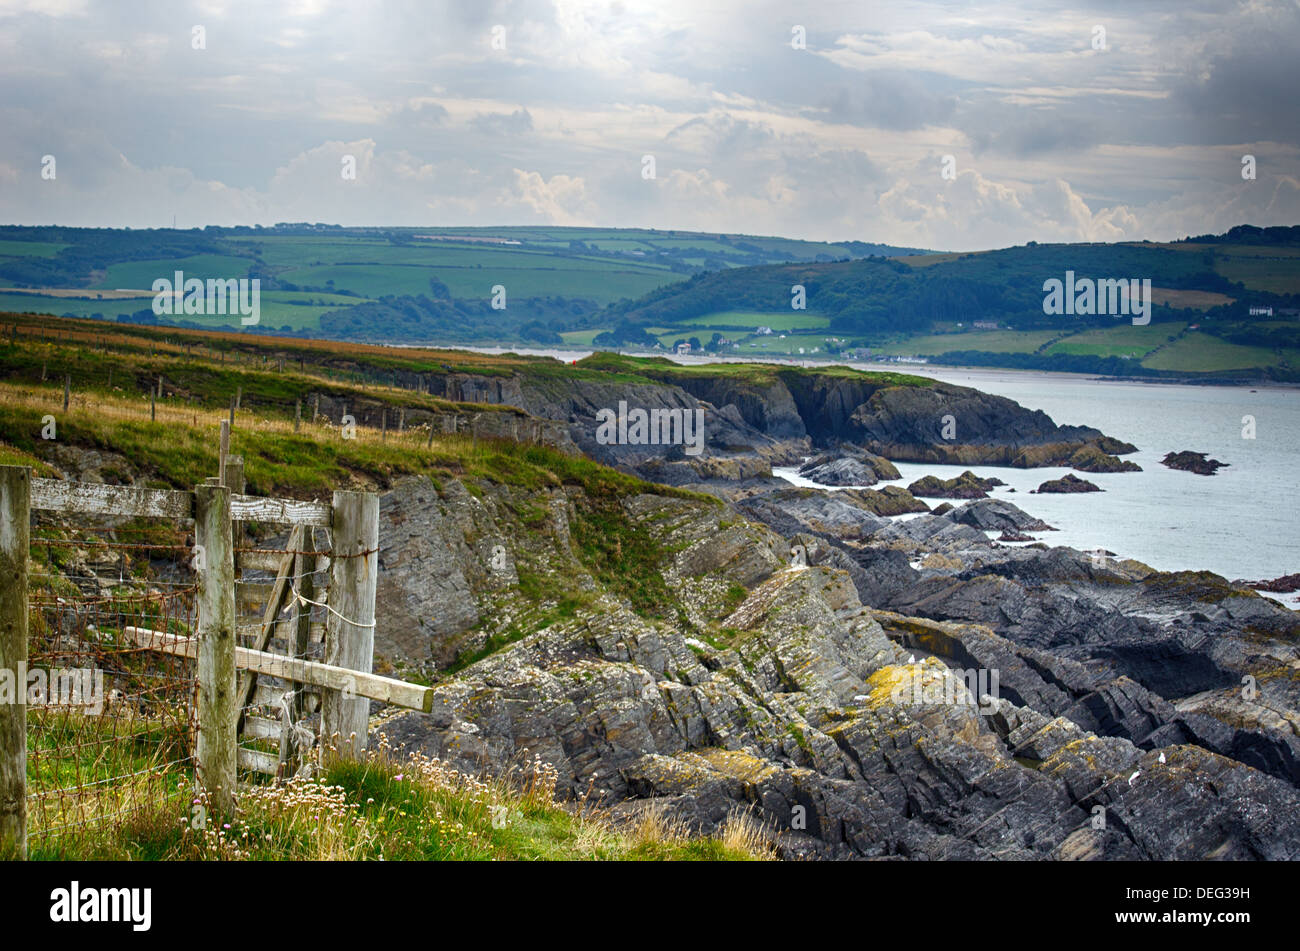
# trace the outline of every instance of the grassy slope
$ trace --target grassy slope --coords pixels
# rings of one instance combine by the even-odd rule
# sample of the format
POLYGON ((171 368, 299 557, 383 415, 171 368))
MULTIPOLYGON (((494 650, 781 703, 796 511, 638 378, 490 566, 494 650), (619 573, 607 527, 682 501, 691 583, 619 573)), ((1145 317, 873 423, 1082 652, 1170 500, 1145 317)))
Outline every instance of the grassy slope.
POLYGON ((538 860, 677 860, 744 861, 771 858, 770 840, 756 822, 742 814, 733 815, 716 836, 698 837, 651 810, 632 822, 617 823, 599 809, 583 805, 564 807, 554 802, 554 773, 542 764, 531 763, 511 777, 486 782, 467 777, 436 761, 414 758, 396 762, 381 749, 364 762, 335 762, 315 781, 294 781, 282 787, 254 784, 242 790, 237 817, 207 817, 203 802, 183 792, 194 780, 186 771, 170 773, 178 792, 168 801, 133 810, 117 824, 65 836, 47 837, 32 829, 28 857, 39 860, 261 860, 284 861, 339 860, 457 861, 538 860))
MULTIPOLYGON (((83 837, 33 837, 32 857, 48 859, 512 859, 686 859, 727 860, 765 858, 770 853, 757 827, 738 816, 715 838, 695 837, 652 813, 630 824, 617 824, 594 809, 576 810, 555 805, 544 768, 492 783, 478 782, 426 761, 392 762, 382 755, 365 764, 334 764, 319 782, 282 788, 256 787, 245 794, 238 820, 193 829, 187 792, 194 778, 182 767, 148 773, 165 795, 136 796, 155 805, 131 811, 123 821, 83 837)), ((40 459, 55 445, 39 439, 42 415, 58 417, 57 445, 116 452, 154 484, 188 488, 216 469, 215 433, 224 388, 237 379, 250 399, 269 399, 302 386, 338 386, 322 378, 283 375, 259 361, 236 368, 168 349, 161 330, 90 327, 116 334, 42 343, 23 336, 16 347, 0 336, 0 463, 31 464, 48 475, 40 459), (95 374, 112 364, 116 380, 129 383, 160 369, 194 387, 195 404, 166 405, 157 422, 149 420, 147 403, 95 374), (61 410, 60 371, 76 368, 84 382, 67 413, 61 410)), ((626 579, 597 574, 607 586, 644 609, 661 609, 672 598, 651 566, 663 555, 651 546, 642 553, 617 500, 629 494, 654 492, 683 497, 690 494, 650 484, 584 459, 537 447, 439 435, 427 449, 425 440, 361 430, 354 440, 342 440, 332 428, 306 425, 295 435, 290 420, 272 411, 241 416, 233 434, 233 451, 244 454, 251 492, 302 497, 325 495, 340 484, 383 485, 405 472, 461 478, 470 489, 479 479, 532 489, 569 484, 583 489, 574 531, 580 559, 596 567, 612 565, 607 547, 620 545, 624 559, 641 557, 647 567, 626 579)), ((74 763, 78 752, 63 750, 64 759, 31 760, 32 768, 75 769, 78 777, 94 776, 95 762, 74 763)), ((639 360, 611 369, 554 367, 582 375, 632 373, 639 360)), ((552 595, 522 571, 521 594, 539 601, 552 595)), ((322 352, 334 358, 360 354, 339 344, 322 352)), ((527 371, 530 361, 503 359, 497 364, 527 371)), ((403 390, 392 397, 414 402, 431 397, 403 390)), ((473 403, 462 410, 511 412, 473 403)), ((424 358, 396 352, 392 360, 417 362, 424 358)))

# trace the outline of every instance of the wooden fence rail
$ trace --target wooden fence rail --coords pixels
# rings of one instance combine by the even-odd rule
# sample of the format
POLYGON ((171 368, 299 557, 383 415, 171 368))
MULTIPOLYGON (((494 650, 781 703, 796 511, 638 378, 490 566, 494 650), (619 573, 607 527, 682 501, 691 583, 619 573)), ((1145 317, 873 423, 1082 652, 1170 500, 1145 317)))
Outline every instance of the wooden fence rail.
MULTIPOLYGON (((302 717, 305 687, 321 692, 320 740, 337 755, 358 757, 367 746, 369 703, 371 699, 427 712, 432 705, 432 689, 372 673, 378 558, 378 496, 337 490, 331 503, 262 498, 236 493, 218 477, 188 492, 33 478, 27 467, 0 466, 0 673, 17 670, 28 659, 28 561, 30 550, 30 512, 39 509, 63 514, 194 520, 198 585, 197 625, 193 638, 131 626, 123 633, 139 647, 197 660, 197 735, 194 752, 196 775, 214 813, 227 815, 234 810, 238 767, 268 770, 278 761, 273 754, 242 748, 238 744, 241 724, 254 739, 285 738, 274 721, 243 715, 248 702, 260 703, 266 690, 257 677, 277 678, 293 685, 276 693, 293 692, 292 716, 302 717), (293 526, 285 552, 241 557, 242 566, 277 572, 252 648, 237 643, 235 545, 238 522, 254 520, 293 526), (319 627, 310 620, 311 571, 327 567, 330 575, 324 632, 324 663, 264 650, 275 635, 284 636, 293 655, 305 654, 319 627), (329 527, 332 540, 330 552, 316 556, 310 529, 329 527), (289 622, 278 617, 288 604, 296 609, 289 622)), ((26 787, 27 715, 24 690, 18 689, 12 703, 0 696, 0 854, 26 855, 26 787)))

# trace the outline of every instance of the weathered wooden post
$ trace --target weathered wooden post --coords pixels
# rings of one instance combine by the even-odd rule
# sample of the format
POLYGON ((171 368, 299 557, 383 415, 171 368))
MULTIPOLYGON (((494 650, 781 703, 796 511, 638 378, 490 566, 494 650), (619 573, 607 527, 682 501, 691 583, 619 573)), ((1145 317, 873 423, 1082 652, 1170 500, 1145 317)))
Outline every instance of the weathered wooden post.
POLYGON ((236 645, 235 596, 230 491, 226 486, 204 484, 196 487, 196 541, 204 555, 198 574, 197 672, 198 682, 198 737, 196 747, 196 770, 200 787, 207 793, 210 810, 224 816, 234 812, 237 771, 236 645))
MULTIPOLYGON (((295 556, 293 575, 297 580, 296 589, 307 603, 294 599, 295 635, 293 657, 306 657, 310 648, 310 630, 312 610, 311 601, 316 600, 314 585, 314 574, 317 562, 314 552, 314 530, 307 526, 301 534, 300 549, 295 556)), ((305 714, 302 685, 296 683, 292 713, 295 720, 301 719, 305 714)))
POLYGON ((301 399, 297 399, 295 403, 294 433, 298 433, 300 431, 302 403, 301 399))
POLYGON ((13 697, 0 696, 0 856, 27 857, 26 792, 27 734, 26 682, 19 682, 20 665, 24 669, 28 658, 28 593, 27 570, 30 539, 30 468, 0 465, 0 670, 12 679, 13 697))
POLYGON ((226 485, 226 467, 228 463, 231 424, 223 421, 220 428, 219 447, 219 460, 217 484, 226 485))
POLYGON ((70 374, 65 374, 65 383, 63 401, 63 412, 67 413, 70 402, 70 374))
MULTIPOLYGON (((331 577, 324 657, 325 663, 368 673, 372 672, 377 568, 379 498, 376 494, 337 490, 333 493, 332 540, 330 557, 331 577)), ((327 752, 332 745, 340 756, 357 758, 367 747, 369 700, 345 689, 324 691, 322 699, 322 748, 327 752)))
MULTIPOLYGON (((225 463, 223 484, 231 490, 232 495, 243 495, 246 490, 244 463, 243 455, 227 455, 225 463)), ((237 546, 242 545, 246 542, 247 536, 243 522, 236 522, 232 529, 233 544, 237 546)))

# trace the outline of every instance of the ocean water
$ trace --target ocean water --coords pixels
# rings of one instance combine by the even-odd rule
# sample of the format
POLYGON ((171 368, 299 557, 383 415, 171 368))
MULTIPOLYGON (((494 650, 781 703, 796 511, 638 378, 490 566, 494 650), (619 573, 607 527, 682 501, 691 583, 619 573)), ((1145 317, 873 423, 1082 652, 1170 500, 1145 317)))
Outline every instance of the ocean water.
MULTIPOLYGON (((1101 487, 1102 493, 1029 495, 1030 489, 1073 470, 1056 467, 1034 469, 897 463, 904 486, 928 473, 948 479, 969 468, 982 476, 997 476, 1009 485, 992 491, 1059 529, 1041 536, 1041 541, 1084 549, 1103 548, 1163 570, 1208 569, 1232 579, 1272 578, 1300 570, 1300 388, 1191 386, 1104 381, 1075 375, 929 367, 907 368, 915 372, 1011 398, 1027 408, 1044 410, 1056 423, 1092 426, 1139 447, 1137 452, 1123 457, 1142 466, 1142 472, 1104 474, 1074 473, 1101 487), (1202 451, 1230 465, 1209 477, 1170 469, 1159 463, 1166 452, 1185 450, 1202 451), (1255 438, 1243 438, 1245 416, 1254 417, 1255 438)), ((1300 597, 1277 596, 1291 607, 1300 606, 1300 597)), ((805 485, 792 469, 779 474, 805 485)))
MULTIPOLYGON (((1044 410, 1058 424, 1088 425, 1139 447, 1137 452, 1124 457, 1142 466, 1142 473, 1077 474, 1104 489, 1100 494, 1030 495, 1028 491, 1071 470, 1055 467, 1028 470, 989 466, 952 466, 898 463, 904 486, 928 473, 948 479, 970 467, 979 475, 996 475, 1017 492, 1000 487, 991 494, 1008 500, 1060 530, 1042 535, 1041 541, 1084 549, 1103 548, 1163 570, 1211 570, 1230 579, 1265 579, 1300 571, 1300 388, 1196 386, 1107 381, 1080 375, 1003 370, 950 368, 927 365, 898 368, 1008 397, 1028 408, 1044 410), (1230 464, 1210 477, 1165 468, 1159 461, 1168 451, 1197 450, 1230 464), (1256 438, 1242 438, 1245 416, 1254 417, 1256 438)), ((583 357, 585 352, 519 349, 567 361, 583 357)), ((777 472, 798 484, 809 484, 791 469, 777 472)), ((1292 607, 1300 606, 1300 595, 1277 596, 1292 607)), ((686 356, 679 362, 707 362, 686 356)))

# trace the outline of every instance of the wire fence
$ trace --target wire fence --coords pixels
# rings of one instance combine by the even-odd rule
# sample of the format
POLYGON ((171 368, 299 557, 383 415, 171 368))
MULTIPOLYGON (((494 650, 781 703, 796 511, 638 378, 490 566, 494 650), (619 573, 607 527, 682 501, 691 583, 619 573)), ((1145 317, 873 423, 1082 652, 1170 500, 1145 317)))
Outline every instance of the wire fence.
POLYGON ((83 519, 76 528, 39 524, 33 529, 29 583, 29 656, 24 686, 28 704, 27 788, 29 837, 35 848, 59 838, 97 831, 109 823, 174 803, 176 817, 185 815, 192 777, 197 724, 194 712, 197 686, 194 660, 142 649, 126 629, 137 628, 188 636, 196 629, 197 585, 186 525, 161 523, 83 519))

